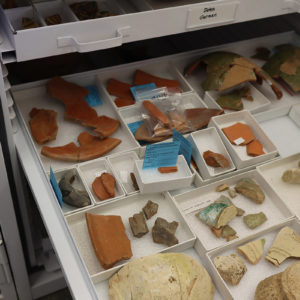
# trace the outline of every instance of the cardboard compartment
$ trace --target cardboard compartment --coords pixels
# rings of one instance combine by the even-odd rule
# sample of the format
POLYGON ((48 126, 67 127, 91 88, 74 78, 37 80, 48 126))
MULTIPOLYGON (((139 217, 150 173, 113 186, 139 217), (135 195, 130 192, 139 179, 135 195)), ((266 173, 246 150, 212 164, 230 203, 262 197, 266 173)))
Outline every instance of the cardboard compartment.
POLYGON ((183 188, 190 186, 193 180, 193 175, 183 155, 178 155, 177 165, 178 171, 174 173, 167 173, 163 174, 159 172, 157 168, 149 169, 142 169, 144 160, 139 160, 135 161, 134 169, 134 173, 138 183, 141 193, 147 193, 160 192, 183 188))
MULTIPOLYGON (((243 109, 247 110, 253 114, 266 110, 267 110, 271 103, 255 86, 250 83, 248 83, 241 85, 244 87, 246 87, 250 89, 250 95, 253 97, 253 101, 245 100, 247 99, 242 99, 243 106, 244 108, 243 109)), ((223 95, 235 90, 239 89, 242 86, 238 87, 236 87, 231 89, 224 92, 210 91, 206 91, 204 95, 204 99, 205 101, 209 101, 208 99, 215 101, 217 100, 219 96, 223 95)), ((224 109, 225 114, 226 113, 230 113, 235 111, 234 110, 224 109)), ((218 105, 217 101, 216 104, 218 105)))
POLYGON ((36 2, 35 7, 38 11, 41 23, 45 26, 49 26, 46 22, 46 18, 57 14, 61 17, 62 23, 64 23, 73 22, 77 20, 69 8, 63 0, 56 0, 54 1, 49 1, 37 3, 36 2))
POLYGON ((201 176, 206 179, 226 173, 234 170, 235 168, 230 156, 227 151, 222 141, 215 128, 211 127, 212 128, 203 129, 190 134, 189 139, 193 146, 193 150, 192 155, 200 171, 201 176), (216 153, 221 154, 228 160, 229 166, 225 168, 219 168, 221 167, 215 168, 207 165, 203 157, 203 153, 208 150, 216 153))
POLYGON ((281 178, 284 172, 289 169, 299 167, 300 157, 300 153, 281 159, 259 166, 257 170, 263 177, 272 187, 277 193, 284 201, 295 214, 300 218, 300 203, 299 198, 300 188, 300 184, 293 184, 284 182, 281 178))
POLYGON ((93 197, 95 204, 102 204, 106 202, 120 198, 125 196, 125 193, 122 188, 118 178, 107 161, 106 159, 96 159, 98 160, 94 160, 91 162, 83 163, 78 165, 79 169, 82 173, 83 179, 87 186, 91 195, 93 197), (98 177, 102 175, 102 173, 108 173, 114 176, 115 180, 116 180, 115 185, 115 197, 112 197, 105 200, 100 200, 95 193, 92 187, 94 180, 98 177))
POLYGON ((276 147, 273 143, 261 128, 257 122, 254 118, 248 111, 244 110, 239 112, 213 117, 209 123, 209 127, 216 127, 237 168, 240 169, 261 162, 266 161, 274 157, 278 154, 276 147), (233 125, 239 122, 248 125, 252 131, 256 139, 260 141, 263 146, 263 151, 266 153, 259 156, 252 157, 247 154, 246 146, 233 145, 231 143, 223 132, 222 129, 233 125))
MULTIPOLYGON (((182 93, 189 92, 191 91, 191 88, 184 78, 174 67, 170 61, 166 60, 154 60, 153 62, 149 61, 135 63, 125 66, 112 68, 103 73, 99 74, 98 78, 102 85, 104 90, 116 109, 120 109, 115 105, 114 101, 117 97, 109 94, 106 89, 109 79, 113 78, 122 82, 133 85, 134 84, 135 74, 137 70, 141 70, 154 76, 166 79, 177 80, 179 83, 182 93)), ((122 110, 125 107, 121 107, 122 110)))
POLYGON ((134 195, 96 207, 92 209, 65 217, 79 252, 94 283, 102 281, 107 279, 128 262, 124 260, 119 262, 113 267, 107 270, 103 269, 96 256, 89 236, 86 220, 85 213, 104 215, 117 215, 121 216, 127 235, 131 242, 131 247, 133 255, 131 259, 159 252, 170 251, 182 251, 193 246, 195 241, 195 237, 184 220, 171 198, 167 197, 163 194, 153 194, 145 196, 140 194, 134 195), (179 223, 175 236, 178 238, 179 244, 171 247, 161 244, 154 243, 152 237, 151 230, 158 216, 165 219, 169 222, 176 221, 179 223), (134 237, 129 224, 128 218, 133 216, 135 213, 139 213, 146 204, 149 199, 159 205, 158 212, 153 217, 146 221, 148 226, 149 232, 140 238, 134 237))
MULTIPOLYGON (((122 7, 120 7, 117 1, 113 0, 106 1, 100 0, 94 0, 90 1, 86 1, 88 2, 92 2, 92 1, 96 2, 98 7, 98 11, 100 12, 103 11, 108 12, 113 15, 112 16, 124 14, 125 12, 122 7)), ((71 5, 75 3, 84 2, 81 0, 65 0, 66 5, 68 6, 73 16, 74 20, 80 21, 79 17, 76 14, 73 10, 72 11, 71 5)))
POLYGON ((108 161, 112 166, 115 172, 115 173, 124 189, 127 195, 130 195, 138 192, 133 186, 132 179, 131 181, 130 173, 133 173, 134 169, 134 165, 136 160, 139 160, 137 153, 132 151, 133 152, 130 152, 114 156, 108 157, 108 161))
POLYGON ((209 250, 227 244, 226 239, 216 237, 211 231, 209 227, 198 219, 195 214, 215 201, 222 195, 228 197, 233 203, 235 205, 245 211, 244 215, 252 214, 264 212, 268 220, 254 229, 249 229, 243 221, 243 217, 236 216, 228 224, 236 231, 239 238, 240 239, 257 232, 270 227, 293 216, 293 214, 282 200, 273 189, 258 172, 254 170, 207 185, 181 195, 174 197, 175 201, 186 218, 193 231, 203 245, 205 249, 209 250), (261 204, 257 204, 241 194, 239 194, 233 199, 229 197, 227 191, 221 192, 216 192, 216 188, 222 184, 227 184, 232 190, 239 180, 244 178, 250 178, 258 184, 265 194, 265 201, 261 204))
MULTIPOLYGON (((188 249, 180 252, 190 256, 202 264, 206 269, 209 273, 214 284, 215 288, 214 300, 218 300, 229 299, 230 295, 230 294, 218 278, 216 281, 213 276, 211 274, 210 270, 206 267, 208 260, 205 256, 200 256, 197 251, 196 248, 190 248, 188 249)), ((108 280, 107 280, 95 284, 95 288, 97 292, 99 299, 104 300, 109 300, 108 287, 108 280)))
POLYGON ((300 225, 299 220, 293 219, 288 221, 280 223, 268 229, 254 235, 249 236, 241 240, 232 243, 228 245, 215 250, 213 250, 207 253, 211 265, 210 270, 214 275, 215 279, 218 278, 226 285, 230 292, 232 299, 240 299, 242 291, 243 296, 241 297, 246 300, 254 299, 255 291, 259 282, 272 275, 282 272, 293 263, 300 260, 291 257, 282 262, 278 268, 270 262, 264 259, 269 249, 280 230, 287 226, 294 230, 300 236, 300 225), (238 285, 234 286, 228 284, 222 279, 213 262, 214 258, 217 256, 235 254, 237 254, 237 248, 251 241, 262 239, 263 238, 265 239, 264 252, 262 257, 256 265, 251 264, 243 258, 242 259, 246 265, 247 270, 238 285))
MULTIPOLYGON (((65 108, 63 103, 53 98, 47 93, 46 86, 47 81, 40 81, 24 88, 22 86, 12 89, 12 93, 24 126, 32 140, 32 141, 44 167, 45 171, 49 171, 50 165, 54 171, 74 165, 76 162, 54 160, 39 154, 41 153, 42 146, 35 141, 31 135, 31 132, 29 124, 30 117, 29 116, 30 111, 35 107, 41 109, 48 109, 56 111, 58 113, 57 117, 58 131, 57 136, 55 140, 47 143, 44 145, 52 147, 65 145, 71 142, 77 143, 77 138, 80 133, 86 131, 93 133, 92 129, 70 120, 65 120, 64 117, 65 108)), ((79 76, 75 74, 71 76, 65 77, 65 80, 87 87, 93 85, 97 86, 99 95, 103 104, 93 107, 97 111, 98 115, 105 115, 112 118, 120 120, 120 128, 111 136, 122 141, 118 146, 106 155, 127 151, 136 148, 138 145, 130 133, 128 129, 122 122, 113 108, 111 104, 105 96, 95 77, 96 76, 84 74, 79 76)))
POLYGON ((73 206, 72 206, 68 204, 63 201, 62 204, 62 208, 61 208, 64 215, 67 215, 90 208, 95 205, 95 202, 92 195, 91 196, 91 191, 88 189, 86 185, 82 179, 82 175, 78 169, 76 168, 68 168, 70 169, 65 169, 57 172, 53 172, 58 184, 61 179, 67 172, 71 170, 75 170, 76 174, 74 182, 72 183, 72 187, 81 191, 86 191, 88 194, 91 201, 91 204, 87 206, 80 208, 73 206))

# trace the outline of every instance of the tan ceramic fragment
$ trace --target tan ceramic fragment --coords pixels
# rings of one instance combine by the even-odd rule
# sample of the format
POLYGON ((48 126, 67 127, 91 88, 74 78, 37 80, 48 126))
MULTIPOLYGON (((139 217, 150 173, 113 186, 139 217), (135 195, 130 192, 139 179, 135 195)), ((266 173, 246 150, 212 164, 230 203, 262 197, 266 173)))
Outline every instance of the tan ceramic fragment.
POLYGON ((269 249, 267 254, 265 258, 272 263, 277 266, 278 266, 286 259, 290 257, 293 257, 300 258, 300 236, 295 233, 290 227, 287 226, 280 230, 273 243, 269 249))
POLYGON ((296 184, 300 184, 300 168, 292 168, 287 170, 283 173, 282 177, 281 177, 284 182, 296 184))
POLYGON ((235 206, 231 205, 231 206, 226 207, 220 214, 218 218, 218 220, 215 227, 218 228, 224 226, 237 215, 237 208, 235 206))
POLYGON ((254 265, 258 263, 261 258, 263 254, 264 249, 265 239, 262 239, 258 240, 252 241, 241 246, 237 249, 238 252, 243 255, 248 262, 254 265))
POLYGON ((222 184, 218 186, 217 186, 216 190, 217 192, 221 192, 229 189, 229 186, 226 184, 222 184))
POLYGON ((300 262, 295 262, 286 269, 282 274, 281 279, 281 283, 284 294, 288 300, 296 300, 300 299, 300 262))
POLYGON ((237 195, 237 193, 235 192, 236 191, 230 188, 227 190, 229 196, 232 198, 235 198, 237 195))

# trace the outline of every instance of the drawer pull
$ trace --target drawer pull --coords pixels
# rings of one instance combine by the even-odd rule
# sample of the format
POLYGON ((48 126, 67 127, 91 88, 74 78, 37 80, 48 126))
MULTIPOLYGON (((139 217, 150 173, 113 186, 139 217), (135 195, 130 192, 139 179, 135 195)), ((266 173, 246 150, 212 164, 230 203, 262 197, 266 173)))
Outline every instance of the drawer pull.
POLYGON ((58 48, 67 47, 75 47, 78 52, 86 52, 104 49, 115 47, 122 45, 124 37, 128 37, 128 34, 125 35, 124 32, 131 28, 129 27, 131 26, 125 26, 127 27, 118 28, 116 32, 116 37, 101 40, 86 42, 79 42, 77 38, 73 36, 69 36, 59 37, 57 38, 57 42, 58 48))

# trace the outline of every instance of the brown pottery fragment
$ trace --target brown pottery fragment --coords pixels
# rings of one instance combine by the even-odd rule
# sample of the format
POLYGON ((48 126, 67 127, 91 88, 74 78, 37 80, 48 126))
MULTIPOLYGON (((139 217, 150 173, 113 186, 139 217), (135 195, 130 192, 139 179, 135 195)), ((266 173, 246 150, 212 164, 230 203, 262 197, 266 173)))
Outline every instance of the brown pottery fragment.
POLYGON ((208 165, 215 168, 218 167, 225 168, 229 166, 230 166, 230 164, 229 162, 222 154, 216 153, 213 152, 208 150, 203 153, 203 157, 207 165, 208 165))
POLYGON ((176 173, 178 170, 177 166, 173 166, 171 167, 159 167, 158 170, 159 172, 164 174, 167 173, 176 173))
POLYGON ((129 222, 132 232, 134 236, 139 238, 149 232, 144 216, 143 212, 139 212, 141 213, 135 214, 129 218, 129 222))
POLYGON ((159 217, 155 220, 155 224, 153 228, 152 229, 152 234, 153 240, 155 243, 164 244, 168 246, 169 247, 178 244, 178 240, 175 235, 175 233, 179 224, 178 222, 174 221, 170 223, 164 219, 159 217))
POLYGON ((157 213, 159 205, 158 204, 153 202, 150 200, 148 200, 147 204, 143 207, 143 211, 145 215, 147 220, 151 218, 151 217, 157 213))
POLYGON ((240 145, 246 145, 248 144, 255 139, 255 137, 251 129, 248 125, 243 123, 238 122, 233 125, 228 127, 222 128, 222 130, 231 143, 235 145, 238 145, 236 142, 237 139, 242 138, 244 141, 240 143, 238 144, 240 145))
POLYGON ((102 181, 104 187, 107 192, 110 196, 110 197, 114 197, 115 195, 115 184, 116 182, 115 177, 108 173, 102 173, 100 177, 100 178, 102 181))
POLYGON ((265 196, 264 192, 262 190, 252 179, 248 178, 244 178, 240 180, 239 180, 236 185, 235 188, 236 192, 237 192, 241 194, 255 202, 255 203, 260 204, 264 202, 265 196))

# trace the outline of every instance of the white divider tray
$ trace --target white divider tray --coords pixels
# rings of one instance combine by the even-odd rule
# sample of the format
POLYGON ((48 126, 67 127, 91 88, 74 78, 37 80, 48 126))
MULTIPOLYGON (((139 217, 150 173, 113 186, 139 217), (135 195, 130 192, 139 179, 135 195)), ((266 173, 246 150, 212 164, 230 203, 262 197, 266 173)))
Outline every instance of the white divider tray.
POLYGON ((129 173, 133 173, 134 169, 134 164, 136 160, 140 160, 136 152, 132 151, 130 151, 130 152, 112 156, 108 157, 108 160, 112 166, 115 171, 116 175, 124 189, 127 195, 130 195, 139 192, 134 189, 132 181, 129 173))
POLYGON ((257 170, 264 178, 273 188, 294 213, 300 218, 300 203, 299 199, 300 189, 300 184, 293 184, 282 181, 281 177, 285 171, 291 168, 297 168, 300 161, 300 153, 294 155, 272 162, 265 164, 261 166, 257 167, 257 170))
POLYGON ((96 283, 108 279, 117 271, 128 262, 125 260, 119 262, 113 267, 108 270, 103 269, 97 258, 89 236, 86 220, 85 213, 104 215, 117 215, 121 216, 124 225, 126 229, 126 233, 131 242, 131 246, 133 255, 131 259, 160 252, 182 251, 193 246, 195 241, 195 237, 187 224, 170 197, 167 197, 163 194, 153 194, 146 196, 137 194, 90 209, 65 217, 79 252, 85 264, 93 282, 96 283), (152 237, 151 231, 157 217, 165 218, 168 222, 177 221, 179 224, 175 234, 180 244, 168 247, 166 245, 154 243, 152 237), (149 199, 159 205, 157 214, 150 219, 146 221, 149 231, 147 234, 140 238, 134 237, 131 230, 128 219, 136 213, 140 213, 149 199))
POLYGON ((233 242, 230 244, 220 248, 208 252, 207 255, 210 261, 210 271, 214 274, 215 280, 218 278, 226 285, 231 294, 231 299, 253 300, 254 298, 256 288, 259 282, 272 275, 282 272, 293 263, 300 260, 291 257, 282 262, 278 268, 270 262, 264 259, 270 247, 281 229, 287 226, 291 228, 300 236, 300 224, 298 219, 295 218, 290 220, 280 223, 270 228, 256 234, 247 237, 241 240, 233 242), (242 258, 246 265, 247 270, 238 285, 234 286, 229 285, 222 279, 214 265, 213 261, 216 256, 224 255, 237 254, 237 248, 240 246, 252 241, 261 239, 265 238, 264 252, 260 261, 255 265, 250 264, 246 259, 242 258))
POLYGON ((61 179, 65 173, 71 170, 75 170, 76 175, 75 178, 74 183, 73 181, 72 186, 76 189, 87 192, 89 197, 91 201, 91 204, 87 206, 80 208, 75 207, 68 204, 63 201, 62 203, 62 207, 61 208, 64 215, 68 215, 72 213, 87 209, 95 205, 95 202, 92 196, 90 191, 87 187, 82 179, 82 175, 80 173, 77 168, 69 168, 57 172, 53 172, 58 184, 61 179))
POLYGON ((183 155, 178 155, 177 165, 178 171, 173 173, 160 173, 157 168, 149 169, 142 169, 144 160, 139 160, 135 161, 134 169, 134 173, 141 193, 147 193, 160 192, 182 188, 190 186, 193 180, 193 175, 183 155))
POLYGON ((232 161, 232 160, 225 147, 215 127, 203 129, 202 130, 191 133, 188 139, 193 145, 192 155, 200 171, 202 178, 206 179, 226 173, 234 170, 235 166, 232 161), (225 168, 215 168, 207 165, 203 157, 203 153, 208 150, 217 153, 221 154, 229 161, 230 165, 225 168))
POLYGON ((274 144, 264 132, 254 118, 247 110, 242 111, 214 117, 210 120, 209 127, 216 127, 237 168, 239 169, 268 160, 274 157, 278 154, 277 150, 274 144), (228 127, 237 123, 238 122, 243 123, 248 125, 251 129, 256 139, 258 139, 263 146, 263 151, 266 153, 259 156, 252 157, 247 154, 246 146, 240 146, 231 144, 231 143, 221 129, 228 127))
POLYGON ((106 159, 97 159, 90 162, 83 163, 78 165, 80 172, 82 173, 83 179, 87 186, 91 194, 94 199, 95 204, 102 204, 108 201, 114 200, 125 196, 125 193, 122 188, 118 178, 106 159), (102 200, 102 201, 97 197, 92 188, 92 184, 95 179, 105 172, 110 174, 113 175, 116 181, 115 188, 115 197, 107 199, 108 200, 102 200))
MULTIPOLYGON (((56 111, 58 113, 57 117, 58 131, 56 140, 47 143, 44 145, 52 147, 65 145, 71 142, 75 142, 77 145, 77 137, 81 132, 88 131, 93 134, 92 129, 70 120, 65 120, 64 117, 65 108, 63 103, 53 98, 47 93, 46 86, 47 81, 40 81, 27 85, 14 87, 12 91, 15 102, 23 120, 23 122, 41 160, 45 170, 48 172, 51 164, 53 171, 72 166, 75 162, 54 160, 39 154, 41 153, 42 145, 36 143, 31 134, 29 123, 30 118, 29 114, 32 108, 49 109, 56 111)), ((103 104, 93 107, 97 111, 98 115, 105 115, 119 120, 117 113, 114 110, 111 104, 106 97, 103 90, 100 85, 95 76, 87 74, 75 74, 70 76, 64 77, 65 80, 75 83, 84 87, 92 85, 96 85, 98 89, 99 95, 103 104)), ((120 126, 116 132, 111 136, 119 139, 122 141, 117 147, 106 155, 130 150, 136 148, 137 144, 135 140, 129 132, 128 128, 121 122, 120 126)))
MULTIPOLYGON (((242 87, 248 87, 250 90, 250 94, 253 98, 253 101, 242 99, 242 101, 244 109, 249 111, 253 114, 266 110, 270 105, 271 103, 255 86, 250 83, 246 83, 242 85, 244 86, 242 87)), ((238 86, 224 92, 212 91, 206 91, 204 95, 204 99, 206 102, 208 98, 209 99, 213 101, 217 100, 220 95, 226 94, 237 89, 241 88, 241 86, 238 86)), ((225 109, 224 110, 225 113, 229 113, 234 112, 233 110, 225 109)))
MULTIPOLYGON (((121 81, 125 83, 133 85, 136 71, 141 70, 154 76, 160 77, 166 79, 178 80, 182 93, 189 92, 192 90, 191 88, 184 78, 174 66, 171 62, 167 61, 162 61, 149 63, 148 61, 142 62, 135 63, 128 65, 119 66, 106 71, 98 75, 98 78, 104 88, 105 92, 107 96, 111 101, 116 109, 120 109, 115 105, 114 101, 117 97, 109 94, 106 89, 108 82, 111 78, 121 81)), ((125 107, 121 107, 122 110, 125 107)))
MULTIPOLYGON (((212 275, 212 272, 206 267, 208 263, 208 259, 204 256, 200 256, 195 248, 189 248, 189 249, 182 251, 171 251, 174 252, 180 252, 185 254, 188 255, 196 260, 205 267, 209 274, 214 284, 215 288, 215 292, 213 300, 220 300, 229 299, 230 295, 226 288, 225 288, 223 283, 220 283, 220 280, 216 281, 212 275)), ((99 299, 104 300, 109 300, 108 287, 108 280, 107 280, 95 284, 95 288, 99 299)))
POLYGON ((234 229, 235 229, 239 238, 242 238, 270 227, 293 216, 293 214, 273 189, 257 171, 253 170, 248 172, 213 183, 196 189, 190 192, 173 197, 180 209, 185 216, 188 223, 191 227, 193 231, 203 245, 205 249, 209 250, 227 244, 226 239, 216 237, 211 231, 209 227, 198 219, 195 214, 215 201, 222 195, 228 197, 237 207, 241 208, 245 211, 244 215, 252 214, 262 212, 266 215, 267 219, 268 220, 253 230, 249 229, 243 221, 243 216, 239 217, 237 216, 228 223, 234 229), (216 192, 216 187, 222 184, 227 184, 232 190, 239 180, 244 178, 251 178, 258 184, 265 194, 265 201, 261 204, 257 204, 251 200, 240 194, 239 194, 233 199, 229 197, 227 191, 221 192, 216 192))

